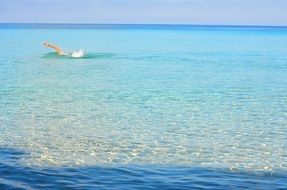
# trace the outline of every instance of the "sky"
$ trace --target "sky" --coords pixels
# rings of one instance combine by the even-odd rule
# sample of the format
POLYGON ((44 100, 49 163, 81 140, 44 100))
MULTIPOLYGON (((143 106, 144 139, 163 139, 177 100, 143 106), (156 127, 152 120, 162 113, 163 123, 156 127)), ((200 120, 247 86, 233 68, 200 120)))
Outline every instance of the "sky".
POLYGON ((230 25, 264 25, 287 26, 287 0, 0 0, 0 23, 101 23, 143 24, 185 24, 230 25))

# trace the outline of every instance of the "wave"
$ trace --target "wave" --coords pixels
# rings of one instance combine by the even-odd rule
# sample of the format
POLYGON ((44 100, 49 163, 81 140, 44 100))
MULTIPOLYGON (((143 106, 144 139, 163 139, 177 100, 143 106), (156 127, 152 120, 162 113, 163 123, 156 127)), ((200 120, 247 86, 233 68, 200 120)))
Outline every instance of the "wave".
POLYGON ((70 55, 59 55, 55 52, 48 53, 44 54, 41 58, 48 59, 106 59, 116 56, 112 53, 84 53, 84 51, 83 50, 79 50, 81 51, 74 52, 70 55))

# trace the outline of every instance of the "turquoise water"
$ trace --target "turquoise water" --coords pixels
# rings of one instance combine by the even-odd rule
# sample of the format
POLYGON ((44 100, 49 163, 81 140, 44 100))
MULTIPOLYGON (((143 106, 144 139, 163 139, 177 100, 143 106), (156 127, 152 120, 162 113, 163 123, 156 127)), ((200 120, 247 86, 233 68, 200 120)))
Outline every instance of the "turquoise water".
POLYGON ((54 189, 53 184, 59 187, 91 189, 95 187, 111 189, 115 183, 119 189, 131 189, 144 187, 157 188, 255 188, 262 189, 287 188, 287 27, 244 27, 198 26, 134 25, 19 25, 1 24, 0 29, 0 183, 5 188, 10 186, 27 189, 44 187, 54 189), (43 41, 55 43, 68 51, 83 49, 87 52, 86 57, 79 59, 60 57, 42 46, 43 41))

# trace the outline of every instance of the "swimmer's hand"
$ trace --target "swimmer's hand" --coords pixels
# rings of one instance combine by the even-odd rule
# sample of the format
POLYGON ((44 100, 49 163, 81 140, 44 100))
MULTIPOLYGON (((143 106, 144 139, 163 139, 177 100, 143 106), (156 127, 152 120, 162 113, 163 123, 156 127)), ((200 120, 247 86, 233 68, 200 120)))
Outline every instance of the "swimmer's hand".
POLYGON ((47 47, 50 45, 46 42, 43 42, 43 44, 46 48, 47 47))

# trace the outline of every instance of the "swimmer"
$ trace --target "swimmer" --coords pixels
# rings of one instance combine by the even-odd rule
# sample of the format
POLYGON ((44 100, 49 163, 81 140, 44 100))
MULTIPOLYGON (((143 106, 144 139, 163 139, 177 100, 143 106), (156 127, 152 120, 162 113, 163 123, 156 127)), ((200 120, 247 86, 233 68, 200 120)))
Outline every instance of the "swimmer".
POLYGON ((84 57, 84 52, 83 50, 75 51, 71 53, 65 52, 59 47, 57 45, 53 45, 46 42, 43 43, 43 44, 45 47, 54 49, 56 51, 58 55, 65 56, 69 56, 77 58, 84 57))
POLYGON ((64 52, 61 48, 55 45, 50 44, 46 42, 43 43, 43 44, 45 47, 54 49, 57 53, 59 55, 68 55, 68 53, 64 52))

